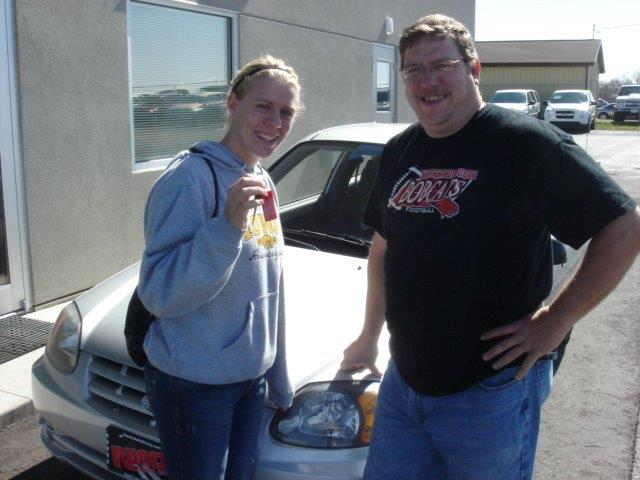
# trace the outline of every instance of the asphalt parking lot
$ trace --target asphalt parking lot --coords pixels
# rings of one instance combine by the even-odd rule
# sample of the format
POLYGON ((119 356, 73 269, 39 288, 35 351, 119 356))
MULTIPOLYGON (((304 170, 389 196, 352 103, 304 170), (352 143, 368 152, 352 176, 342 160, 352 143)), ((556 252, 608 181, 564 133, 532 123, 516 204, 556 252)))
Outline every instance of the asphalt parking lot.
MULTIPOLYGON (((543 420, 537 457, 536 480, 557 480, 611 479, 640 480, 640 446, 638 440, 638 421, 640 397, 640 261, 637 260, 631 270, 612 294, 576 326, 563 363, 555 380, 554 390, 544 409, 543 420)), ((596 131, 586 134, 574 134, 575 141, 584 148, 640 203, 640 132, 596 131)))
POLYGON ((631 131, 595 130, 587 134, 574 134, 573 137, 577 144, 586 150, 596 160, 601 164, 603 168, 617 180, 636 200, 640 200, 640 147, 640 131, 631 131))

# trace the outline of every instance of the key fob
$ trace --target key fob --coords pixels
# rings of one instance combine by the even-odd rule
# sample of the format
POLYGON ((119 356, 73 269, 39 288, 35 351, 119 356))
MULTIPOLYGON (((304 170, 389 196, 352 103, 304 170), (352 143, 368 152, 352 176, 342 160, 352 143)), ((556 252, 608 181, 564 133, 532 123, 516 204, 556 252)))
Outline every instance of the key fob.
POLYGON ((267 195, 263 197, 263 202, 262 207, 264 219, 267 221, 272 221, 278 218, 278 213, 274 195, 272 190, 268 190, 267 195))

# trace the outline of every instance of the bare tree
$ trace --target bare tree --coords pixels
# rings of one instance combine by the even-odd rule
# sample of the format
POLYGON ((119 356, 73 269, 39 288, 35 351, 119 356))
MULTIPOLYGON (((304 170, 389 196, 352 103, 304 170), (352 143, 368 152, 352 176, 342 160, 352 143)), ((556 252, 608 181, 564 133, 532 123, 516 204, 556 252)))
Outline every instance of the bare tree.
POLYGON ((606 82, 599 84, 599 93, 600 97, 609 102, 614 102, 618 93, 620 86, 628 84, 640 84, 640 69, 629 76, 616 77, 606 82))

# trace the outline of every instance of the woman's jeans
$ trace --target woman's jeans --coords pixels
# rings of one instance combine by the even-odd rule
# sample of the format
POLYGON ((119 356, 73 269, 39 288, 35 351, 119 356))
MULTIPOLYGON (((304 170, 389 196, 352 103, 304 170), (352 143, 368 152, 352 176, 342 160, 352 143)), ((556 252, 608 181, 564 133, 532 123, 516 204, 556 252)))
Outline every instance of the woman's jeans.
POLYGON ((144 373, 153 412, 156 419, 161 443, 169 474, 171 480, 227 479, 240 480, 253 478, 257 441, 265 397, 265 382, 263 378, 222 385, 199 384, 171 376, 157 369, 148 363, 144 373))
POLYGON ((376 408, 372 437, 364 476, 365 480, 381 479, 410 480, 527 480, 532 478, 539 427, 541 406, 550 393, 552 378, 552 360, 538 361, 521 381, 514 380, 518 367, 511 367, 479 382, 465 391, 441 397, 424 396, 411 389, 401 377, 394 363, 390 361, 382 382, 376 408))

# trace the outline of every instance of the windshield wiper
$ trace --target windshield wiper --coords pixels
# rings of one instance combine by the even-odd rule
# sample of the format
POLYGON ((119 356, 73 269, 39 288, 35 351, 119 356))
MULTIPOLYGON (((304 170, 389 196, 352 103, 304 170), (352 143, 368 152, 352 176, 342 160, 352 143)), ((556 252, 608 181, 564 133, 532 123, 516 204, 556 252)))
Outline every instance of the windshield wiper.
POLYGON ((349 235, 337 234, 331 234, 301 229, 283 229, 284 236, 290 239, 289 235, 294 235, 302 237, 308 237, 313 238, 333 241, 355 246, 368 248, 370 244, 360 238, 349 235))
POLYGON ((321 251, 318 247, 309 243, 296 239, 286 236, 286 229, 285 231, 285 244, 287 244, 317 251, 321 251))
POLYGON ((371 241, 367 241, 359 237, 353 235, 347 234, 343 234, 331 233, 330 235, 339 237, 340 238, 351 241, 363 247, 370 248, 372 244, 372 242, 371 241))

